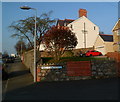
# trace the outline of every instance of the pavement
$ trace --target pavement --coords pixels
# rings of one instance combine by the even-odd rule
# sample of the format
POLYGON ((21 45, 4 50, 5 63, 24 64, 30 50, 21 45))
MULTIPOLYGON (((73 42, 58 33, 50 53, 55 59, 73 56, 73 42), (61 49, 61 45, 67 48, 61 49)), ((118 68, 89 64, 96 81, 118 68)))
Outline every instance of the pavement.
POLYGON ((11 97, 11 93, 9 94, 9 92, 11 92, 15 90, 26 86, 30 85, 34 83, 33 81, 33 77, 29 71, 30 70, 26 68, 25 65, 24 66, 20 60, 16 60, 15 63, 9 63, 7 68, 9 69, 7 69, 9 74, 9 78, 8 80, 4 80, 2 83, 2 100, 6 100, 7 98, 9 101, 9 96, 11 97))
POLYGON ((87 101, 91 100, 93 101, 97 100, 104 101, 102 100, 109 101, 114 101, 114 102, 119 100, 119 78, 98 79, 86 80, 67 81, 55 82, 44 82, 34 83, 33 81, 33 77, 29 71, 20 61, 16 61, 16 62, 11 64, 9 74, 10 74, 9 78, 6 83, 5 86, 3 93, 3 102, 6 101, 13 101, 17 102, 18 101, 39 101, 43 100, 47 101, 60 100, 68 100, 66 101, 73 100, 78 100, 87 101))

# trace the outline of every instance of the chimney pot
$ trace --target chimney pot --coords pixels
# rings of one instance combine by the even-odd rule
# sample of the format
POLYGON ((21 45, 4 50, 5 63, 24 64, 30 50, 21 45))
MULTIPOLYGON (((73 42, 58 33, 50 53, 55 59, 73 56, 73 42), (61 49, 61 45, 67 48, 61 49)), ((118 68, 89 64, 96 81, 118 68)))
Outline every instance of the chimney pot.
POLYGON ((80 17, 84 16, 87 17, 87 10, 85 9, 79 9, 79 17, 80 17))

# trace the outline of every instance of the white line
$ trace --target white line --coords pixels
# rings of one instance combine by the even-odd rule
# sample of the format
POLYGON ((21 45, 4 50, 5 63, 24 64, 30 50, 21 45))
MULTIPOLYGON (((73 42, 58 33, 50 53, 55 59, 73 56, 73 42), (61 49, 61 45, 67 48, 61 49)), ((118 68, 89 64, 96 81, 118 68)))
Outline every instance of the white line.
POLYGON ((4 98, 5 98, 7 90, 8 84, 9 79, 8 79, 5 86, 5 90, 4 93, 2 101, 4 98))

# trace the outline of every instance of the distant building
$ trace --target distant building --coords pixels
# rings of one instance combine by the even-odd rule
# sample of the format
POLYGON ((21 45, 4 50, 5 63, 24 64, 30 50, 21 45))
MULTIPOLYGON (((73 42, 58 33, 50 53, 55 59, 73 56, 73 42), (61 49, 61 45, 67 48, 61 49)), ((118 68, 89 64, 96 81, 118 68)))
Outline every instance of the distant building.
POLYGON ((12 54, 9 56, 13 57, 16 57, 16 54, 12 54))

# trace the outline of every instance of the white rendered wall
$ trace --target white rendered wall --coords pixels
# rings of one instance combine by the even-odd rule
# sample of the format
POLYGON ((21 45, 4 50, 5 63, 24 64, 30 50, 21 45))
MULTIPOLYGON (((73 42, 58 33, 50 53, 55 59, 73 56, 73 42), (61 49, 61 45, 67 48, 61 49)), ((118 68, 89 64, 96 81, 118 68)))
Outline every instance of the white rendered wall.
POLYGON ((77 43, 76 49, 83 48, 85 48, 84 43, 84 31, 83 33, 84 27, 84 22, 85 24, 85 30, 87 31, 86 34, 86 48, 93 47, 96 39, 99 33, 99 29, 98 26, 97 26, 89 20, 87 20, 89 19, 84 16, 83 16, 78 19, 69 24, 68 23, 68 27, 71 27, 72 24, 72 31, 75 33, 78 40, 78 45, 77 43), (95 31, 94 29, 95 26, 95 31))

